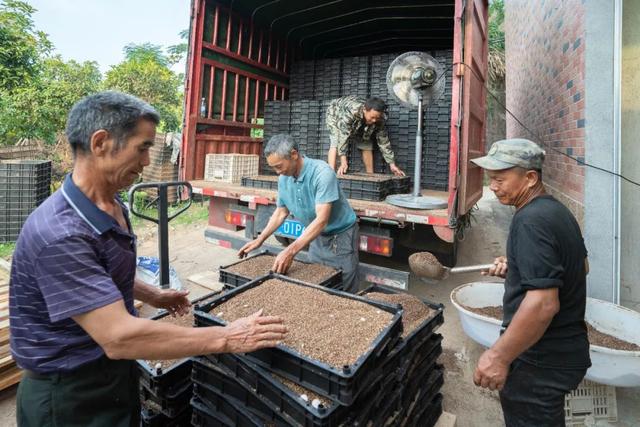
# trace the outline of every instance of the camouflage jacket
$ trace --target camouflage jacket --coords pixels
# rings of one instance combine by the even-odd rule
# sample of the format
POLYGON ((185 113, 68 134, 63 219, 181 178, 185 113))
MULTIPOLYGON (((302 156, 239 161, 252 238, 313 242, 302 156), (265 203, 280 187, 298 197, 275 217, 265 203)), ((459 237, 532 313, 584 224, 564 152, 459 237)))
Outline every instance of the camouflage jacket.
POLYGON ((365 101, 355 96, 348 96, 332 100, 327 110, 326 117, 326 123, 330 133, 337 140, 337 151, 339 156, 347 155, 350 140, 355 139, 360 139, 364 141, 371 141, 374 136, 386 162, 390 164, 394 162, 394 154, 391 148, 391 143, 385 126, 384 121, 371 125, 366 125, 364 118, 364 105, 365 101))

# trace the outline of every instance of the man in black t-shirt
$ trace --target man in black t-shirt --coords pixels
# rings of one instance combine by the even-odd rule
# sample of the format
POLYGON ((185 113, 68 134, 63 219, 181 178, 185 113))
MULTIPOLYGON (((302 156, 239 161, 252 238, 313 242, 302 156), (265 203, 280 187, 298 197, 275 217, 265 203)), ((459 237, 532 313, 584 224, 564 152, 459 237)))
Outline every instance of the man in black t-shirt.
POLYGON ((545 152, 536 144, 524 139, 511 139, 495 142, 486 156, 471 161, 486 170, 490 179, 490 187, 502 204, 515 206, 516 212, 511 223, 507 244, 507 256, 497 258, 487 274, 505 278, 505 293, 503 299, 504 318, 501 336, 480 358, 474 374, 475 385, 500 390, 500 398, 507 427, 532 426, 564 426, 564 395, 577 387, 591 364, 589 356, 589 345, 584 317, 586 300, 587 253, 579 226, 570 211, 553 197, 546 194, 542 181, 542 167, 545 152))

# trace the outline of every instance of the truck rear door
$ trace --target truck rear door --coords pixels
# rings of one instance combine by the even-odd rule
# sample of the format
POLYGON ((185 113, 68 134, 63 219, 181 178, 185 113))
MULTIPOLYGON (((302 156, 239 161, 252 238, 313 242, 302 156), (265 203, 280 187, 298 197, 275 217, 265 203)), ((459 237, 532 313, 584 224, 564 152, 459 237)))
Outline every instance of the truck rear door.
MULTIPOLYGON (((455 69, 456 77, 453 88, 452 133, 452 162, 456 156, 459 163, 457 170, 458 177, 450 176, 450 187, 457 184, 457 210, 449 213, 460 215, 467 213, 482 196, 483 180, 483 171, 469 160, 484 155, 486 118, 486 88, 488 52, 487 34, 488 4, 487 0, 469 0, 465 2, 456 2, 456 17, 454 31, 454 64, 458 64, 455 69), (453 152, 454 145, 458 147, 458 153, 453 152), (453 139, 458 139, 457 144, 453 143, 453 139)), ((452 168, 452 174, 457 172, 452 168)))

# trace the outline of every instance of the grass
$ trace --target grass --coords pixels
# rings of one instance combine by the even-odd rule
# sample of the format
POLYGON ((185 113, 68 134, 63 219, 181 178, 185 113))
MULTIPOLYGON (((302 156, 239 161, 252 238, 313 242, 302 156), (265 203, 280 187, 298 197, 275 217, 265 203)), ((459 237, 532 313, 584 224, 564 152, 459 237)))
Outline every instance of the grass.
MULTIPOLYGON (((168 223, 173 226, 180 225, 188 225, 196 223, 206 222, 208 218, 208 210, 209 202, 207 200, 203 202, 195 202, 184 212, 168 223)), ((149 226, 156 226, 153 222, 147 220, 131 214, 131 222, 134 230, 140 227, 149 226)), ((158 213, 157 208, 152 207, 150 208, 142 209, 142 213, 153 218, 158 218, 158 213)), ((168 215, 176 212, 185 206, 185 203, 180 203, 169 207, 168 215)))
POLYGON ((6 258, 4 259, 11 257, 15 249, 15 242, 12 242, 8 243, 0 243, 0 258, 6 258))

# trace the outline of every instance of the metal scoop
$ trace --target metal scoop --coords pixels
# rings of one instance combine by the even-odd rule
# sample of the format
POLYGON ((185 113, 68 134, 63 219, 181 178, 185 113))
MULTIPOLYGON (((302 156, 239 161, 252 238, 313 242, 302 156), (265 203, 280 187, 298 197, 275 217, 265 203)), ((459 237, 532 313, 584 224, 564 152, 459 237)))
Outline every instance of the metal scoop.
POLYGON ((443 266, 431 252, 419 252, 412 254, 409 258, 409 264, 411 271, 419 277, 422 278, 441 280, 445 279, 449 274, 477 272, 487 270, 495 264, 485 264, 451 268, 443 266))

